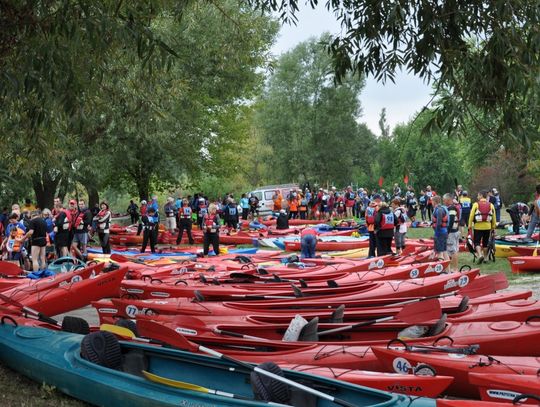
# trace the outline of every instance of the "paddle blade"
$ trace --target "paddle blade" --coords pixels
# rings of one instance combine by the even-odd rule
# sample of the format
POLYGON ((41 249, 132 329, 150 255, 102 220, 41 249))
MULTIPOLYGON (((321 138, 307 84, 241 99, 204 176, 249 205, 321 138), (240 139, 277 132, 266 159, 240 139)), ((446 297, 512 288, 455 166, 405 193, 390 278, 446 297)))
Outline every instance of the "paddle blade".
POLYGON ((207 388, 193 384, 175 380, 156 375, 147 371, 143 370, 142 372, 145 378, 152 382, 161 384, 177 388, 184 389, 206 393, 209 392, 207 388))
POLYGON ((22 269, 17 265, 13 263, 5 261, 0 261, 0 274, 2 274, 6 276, 17 276, 22 273, 22 269))
POLYGON ((110 332, 117 336, 124 338, 130 339, 134 339, 135 338, 135 334, 129 329, 124 327, 119 326, 110 324, 102 324, 100 327, 100 331, 105 331, 110 332))
POLYGON ((141 335, 176 347, 194 352, 198 351, 199 346, 187 340, 183 335, 167 325, 161 324, 155 321, 143 319, 137 320, 137 327, 141 335))
POLYGON ((477 278, 466 286, 458 291, 458 294, 462 296, 466 296, 470 298, 478 298, 484 296, 493 294, 496 290, 495 280, 491 279, 481 278, 477 278))
POLYGON ((431 300, 422 301, 406 305, 402 309, 396 316, 395 319, 398 319, 408 324, 419 324, 434 320, 441 318, 442 311, 440 303, 438 299, 429 299, 431 300))

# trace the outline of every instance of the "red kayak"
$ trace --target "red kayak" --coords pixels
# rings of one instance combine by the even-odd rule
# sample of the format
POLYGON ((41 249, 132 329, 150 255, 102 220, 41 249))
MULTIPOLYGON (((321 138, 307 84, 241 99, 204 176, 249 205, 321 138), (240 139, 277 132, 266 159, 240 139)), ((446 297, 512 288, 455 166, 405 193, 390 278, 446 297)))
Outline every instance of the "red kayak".
POLYGON ((66 273, 60 273, 50 277, 37 280, 24 279, 24 282, 9 290, 4 291, 3 294, 15 300, 20 300, 25 298, 30 295, 46 290, 63 286, 72 283, 76 283, 96 276, 102 271, 105 265, 104 263, 98 263, 66 273))
POLYGON ((436 397, 442 393, 450 384, 454 378, 445 376, 434 376, 407 374, 397 374, 358 370, 323 367, 308 365, 297 365, 278 362, 279 366, 284 369, 288 369, 344 381, 358 385, 395 393, 407 394, 408 395, 430 397, 436 397))
POLYGON ((429 352, 412 352, 401 349, 381 347, 373 347, 373 351, 386 370, 384 371, 406 373, 419 364, 426 364, 434 368, 437 374, 455 377, 454 383, 447 389, 447 394, 458 397, 479 398, 480 394, 477 386, 471 383, 469 373, 480 373, 490 377, 495 374, 526 375, 535 374, 540 368, 540 358, 529 356, 496 356, 474 355, 464 355, 453 353, 429 352))
POLYGON ((93 301, 108 297, 113 297, 118 295, 120 284, 127 271, 127 267, 122 267, 118 269, 107 273, 101 273, 97 277, 67 284, 62 286, 48 289, 27 296, 18 300, 24 305, 39 311, 46 315, 56 315, 86 306, 93 301))
POLYGON ((515 257, 509 257, 508 260, 510 262, 512 273, 530 272, 540 272, 540 256, 517 256, 515 257))
POLYGON ((479 388, 481 399, 487 401, 502 402, 511 403, 517 396, 524 395, 533 395, 537 397, 523 397, 519 402, 526 404, 540 405, 540 378, 539 374, 529 375, 503 374, 489 374, 469 373, 469 382, 479 388))

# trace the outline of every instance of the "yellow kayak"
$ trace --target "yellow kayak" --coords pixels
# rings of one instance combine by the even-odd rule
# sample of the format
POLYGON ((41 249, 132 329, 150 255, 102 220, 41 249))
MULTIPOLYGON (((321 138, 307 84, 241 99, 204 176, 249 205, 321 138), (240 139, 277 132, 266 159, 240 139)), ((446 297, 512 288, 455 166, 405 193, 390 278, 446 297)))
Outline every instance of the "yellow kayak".
POLYGON ((359 249, 353 249, 345 251, 336 252, 332 252, 326 253, 330 256, 334 257, 351 258, 365 258, 367 257, 369 252, 369 248, 361 248, 359 249))
POLYGON ((495 256, 498 258, 506 258, 514 256, 519 256, 519 254, 513 250, 512 246, 495 244, 495 248, 496 246, 495 256))

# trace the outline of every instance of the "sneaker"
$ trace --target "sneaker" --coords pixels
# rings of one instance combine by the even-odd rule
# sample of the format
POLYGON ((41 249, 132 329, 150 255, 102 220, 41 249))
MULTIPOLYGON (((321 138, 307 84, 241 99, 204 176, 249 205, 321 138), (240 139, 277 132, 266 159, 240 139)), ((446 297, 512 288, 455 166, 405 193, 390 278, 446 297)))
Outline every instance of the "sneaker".
POLYGON ((480 256, 482 257, 479 257, 478 262, 479 265, 483 263, 484 261, 484 256, 480 256))

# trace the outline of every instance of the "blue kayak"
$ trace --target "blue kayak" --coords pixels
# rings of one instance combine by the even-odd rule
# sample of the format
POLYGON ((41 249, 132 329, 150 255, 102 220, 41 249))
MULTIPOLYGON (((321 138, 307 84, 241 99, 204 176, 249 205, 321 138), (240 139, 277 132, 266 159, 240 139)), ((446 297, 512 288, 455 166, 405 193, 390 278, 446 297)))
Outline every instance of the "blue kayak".
MULTIPOLYGON (((0 362, 38 382, 54 386, 66 394, 98 406, 181 406, 204 407, 227 406, 269 406, 266 402, 255 400, 253 388, 258 389, 257 383, 252 387, 249 371, 232 363, 211 357, 177 350, 130 342, 115 342, 113 347, 105 346, 108 360, 117 360, 116 369, 100 366, 81 357, 81 343, 91 338, 76 334, 33 327, 16 327, 8 323, 0 325, 0 362), (234 393, 239 399, 211 393, 175 387, 162 381, 152 380, 152 376, 171 381, 188 383, 223 392, 234 393)), ((286 377, 327 393, 358 406, 389 407, 436 407, 436 401, 432 399, 411 397, 389 393, 299 372, 285 371, 286 377)), ((290 399, 285 405, 325 407, 336 406, 332 402, 306 395, 302 390, 290 390, 290 399)))

